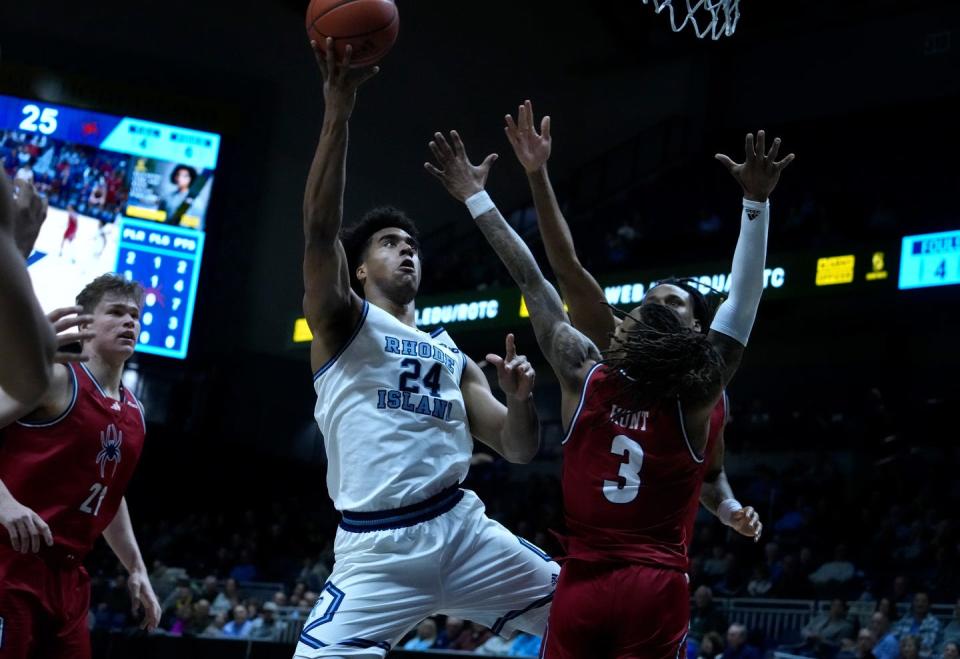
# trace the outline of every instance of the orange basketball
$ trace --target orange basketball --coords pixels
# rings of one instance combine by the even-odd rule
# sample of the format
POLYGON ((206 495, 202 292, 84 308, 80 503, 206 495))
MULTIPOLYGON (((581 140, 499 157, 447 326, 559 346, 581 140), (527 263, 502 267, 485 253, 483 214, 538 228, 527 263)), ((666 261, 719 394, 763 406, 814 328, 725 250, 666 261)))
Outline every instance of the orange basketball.
POLYGON ((399 28, 399 16, 394 0, 311 0, 306 14, 306 25, 308 36, 323 48, 328 37, 333 37, 338 61, 342 61, 347 44, 352 45, 352 67, 363 67, 372 65, 381 59, 391 48, 397 39, 399 28))

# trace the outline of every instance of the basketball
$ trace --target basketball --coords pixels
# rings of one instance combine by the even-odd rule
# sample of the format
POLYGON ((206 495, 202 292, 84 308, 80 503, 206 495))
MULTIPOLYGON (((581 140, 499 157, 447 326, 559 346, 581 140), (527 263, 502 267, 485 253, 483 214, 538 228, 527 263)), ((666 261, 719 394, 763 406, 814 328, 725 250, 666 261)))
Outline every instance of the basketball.
POLYGON ((399 18, 397 8, 393 0, 311 0, 306 15, 306 26, 308 37, 322 47, 328 37, 333 37, 338 61, 343 59, 347 45, 353 45, 352 67, 364 67, 373 65, 387 54, 397 39, 399 28, 399 18))

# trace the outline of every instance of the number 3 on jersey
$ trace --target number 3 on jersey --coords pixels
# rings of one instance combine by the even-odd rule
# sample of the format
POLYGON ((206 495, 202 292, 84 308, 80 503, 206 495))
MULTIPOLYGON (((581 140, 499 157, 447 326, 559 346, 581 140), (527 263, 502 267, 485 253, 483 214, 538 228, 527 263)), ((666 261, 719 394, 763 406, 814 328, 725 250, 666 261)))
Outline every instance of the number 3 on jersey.
POLYGON ((627 462, 621 464, 618 472, 619 480, 603 480, 603 492, 606 499, 615 504, 624 504, 629 503, 637 497, 641 481, 639 473, 642 469, 644 454, 642 447, 635 441, 623 435, 617 435, 612 442, 611 453, 620 457, 626 456, 627 462))

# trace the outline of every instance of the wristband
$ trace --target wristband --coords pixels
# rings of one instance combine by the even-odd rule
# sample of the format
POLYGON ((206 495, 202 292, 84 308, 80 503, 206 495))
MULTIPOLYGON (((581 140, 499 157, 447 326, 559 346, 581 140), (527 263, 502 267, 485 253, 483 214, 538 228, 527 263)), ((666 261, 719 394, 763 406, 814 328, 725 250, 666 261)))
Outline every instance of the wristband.
POLYGON ((730 526, 731 524, 731 519, 733 514, 743 509, 742 505, 735 499, 730 498, 731 499, 726 499, 719 504, 717 511, 717 516, 725 525, 730 526))
POLYGON ((473 219, 476 219, 487 212, 496 208, 496 207, 489 195, 484 189, 468 197, 464 202, 473 219))

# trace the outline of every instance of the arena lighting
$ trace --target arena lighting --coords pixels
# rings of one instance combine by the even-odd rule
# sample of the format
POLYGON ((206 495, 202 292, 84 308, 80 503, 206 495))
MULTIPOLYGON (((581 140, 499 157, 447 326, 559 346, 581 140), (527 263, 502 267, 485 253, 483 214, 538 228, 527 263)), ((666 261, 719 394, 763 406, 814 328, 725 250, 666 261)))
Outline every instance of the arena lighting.
MULTIPOLYGON (((500 312, 500 301, 496 299, 487 299, 458 302, 433 306, 427 306, 415 311, 415 322, 417 326, 431 326, 451 324, 482 320, 489 320, 497 318, 500 312)), ((305 318, 299 318, 294 322, 293 343, 299 343, 310 342, 313 337, 305 318)))
POLYGON ((816 277, 815 282, 817 287, 841 284, 848 284, 854 281, 855 265, 855 255, 848 255, 825 257, 819 258, 817 262, 816 277))
POLYGON ((960 230, 942 232, 902 237, 901 254, 898 288, 902 290, 960 284, 960 230))

